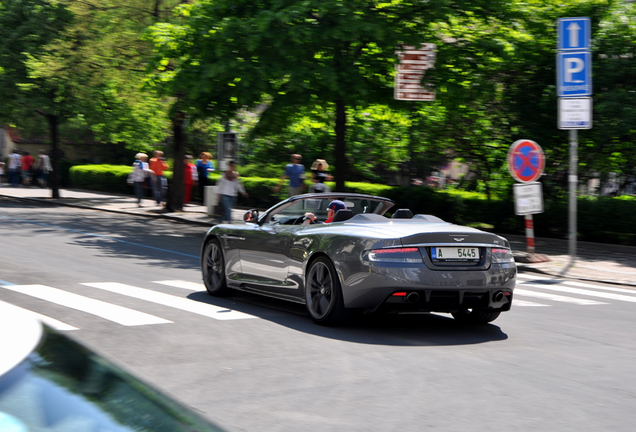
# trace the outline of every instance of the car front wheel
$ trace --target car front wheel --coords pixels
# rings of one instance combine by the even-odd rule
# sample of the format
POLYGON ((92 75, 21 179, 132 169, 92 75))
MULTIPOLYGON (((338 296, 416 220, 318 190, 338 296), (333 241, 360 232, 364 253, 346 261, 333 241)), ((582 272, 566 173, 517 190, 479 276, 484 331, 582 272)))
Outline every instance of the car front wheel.
POLYGON ((223 254, 218 240, 212 238, 205 246, 201 263, 203 280, 207 290, 211 295, 220 296, 226 295, 229 291, 226 284, 225 269, 223 254))
POLYGON ((501 311, 490 311, 478 309, 465 309, 452 312, 452 316, 459 322, 466 324, 485 324, 493 321, 500 315, 501 311))
POLYGON ((347 320, 349 314, 345 308, 340 285, 335 269, 330 260, 325 257, 318 257, 311 265, 307 274, 305 294, 306 298, 306 307, 311 317, 317 324, 324 325, 336 325, 341 324, 347 320))

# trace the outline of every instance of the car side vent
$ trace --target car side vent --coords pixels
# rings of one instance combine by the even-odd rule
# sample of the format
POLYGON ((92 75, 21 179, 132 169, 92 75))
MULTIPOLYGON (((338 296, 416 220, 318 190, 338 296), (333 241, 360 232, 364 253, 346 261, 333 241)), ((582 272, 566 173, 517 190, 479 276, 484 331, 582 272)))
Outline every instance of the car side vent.
POLYGON ((397 219, 409 219, 413 218, 413 214, 410 209, 399 209, 395 211, 395 212, 392 216, 392 218, 397 219))

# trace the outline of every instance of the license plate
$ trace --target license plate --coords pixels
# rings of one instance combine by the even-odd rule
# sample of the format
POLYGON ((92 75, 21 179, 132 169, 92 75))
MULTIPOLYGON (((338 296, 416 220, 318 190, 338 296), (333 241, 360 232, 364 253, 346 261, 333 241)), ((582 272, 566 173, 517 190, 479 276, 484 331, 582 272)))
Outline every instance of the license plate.
POLYGON ((442 260, 449 261, 447 260, 460 261, 476 261, 480 259, 479 248, 475 247, 431 247, 431 256, 433 260, 442 260))

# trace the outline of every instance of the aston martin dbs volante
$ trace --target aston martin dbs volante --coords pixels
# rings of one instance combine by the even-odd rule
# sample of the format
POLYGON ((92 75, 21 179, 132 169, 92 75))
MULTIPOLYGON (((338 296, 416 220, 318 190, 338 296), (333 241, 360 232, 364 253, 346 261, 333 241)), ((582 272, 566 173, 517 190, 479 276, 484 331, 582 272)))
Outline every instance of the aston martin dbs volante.
POLYGON ((395 205, 390 199, 360 194, 329 193, 298 195, 283 201, 262 213, 252 209, 245 214, 245 224, 223 224, 212 227, 206 234, 201 251, 202 276, 208 293, 219 297, 236 289, 305 304, 311 318, 318 324, 335 325, 347 320, 356 312, 450 312, 456 320, 474 325, 490 322, 511 307, 517 271, 509 243, 504 237, 472 228, 451 224, 431 215, 413 214, 407 209, 397 209, 390 218, 385 215, 395 205), (327 208, 333 200, 342 201, 346 207, 334 213, 327 208), (326 224, 328 214, 333 220, 326 224))

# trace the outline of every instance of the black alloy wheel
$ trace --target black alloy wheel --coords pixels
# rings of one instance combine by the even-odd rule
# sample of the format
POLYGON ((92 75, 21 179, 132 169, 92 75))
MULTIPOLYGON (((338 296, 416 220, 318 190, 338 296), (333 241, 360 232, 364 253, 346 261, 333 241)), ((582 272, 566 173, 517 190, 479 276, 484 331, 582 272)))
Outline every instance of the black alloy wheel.
POLYGON ((324 257, 319 257, 312 263, 307 275, 305 288, 306 304, 307 309, 311 317, 317 324, 326 325, 337 325, 346 321, 349 315, 348 311, 344 307, 344 303, 340 284, 334 266, 328 258, 324 257))
POLYGON ((209 294, 217 296, 221 296, 226 295, 229 291, 226 284, 225 267, 223 253, 218 240, 212 238, 205 246, 201 263, 203 279, 204 283, 209 294))

